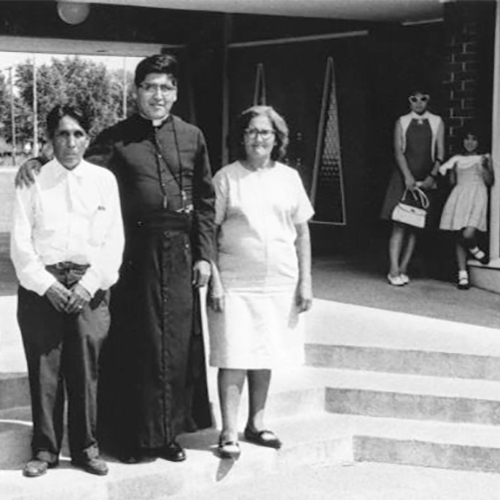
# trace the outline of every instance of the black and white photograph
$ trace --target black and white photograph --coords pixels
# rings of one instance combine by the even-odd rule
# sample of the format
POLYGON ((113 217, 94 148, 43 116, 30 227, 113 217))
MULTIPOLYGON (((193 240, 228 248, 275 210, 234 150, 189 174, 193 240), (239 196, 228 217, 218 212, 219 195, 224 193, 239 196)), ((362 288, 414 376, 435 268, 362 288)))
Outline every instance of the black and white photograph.
POLYGON ((0 500, 498 500, 500 496, 500 0, 0 0, 0 500))

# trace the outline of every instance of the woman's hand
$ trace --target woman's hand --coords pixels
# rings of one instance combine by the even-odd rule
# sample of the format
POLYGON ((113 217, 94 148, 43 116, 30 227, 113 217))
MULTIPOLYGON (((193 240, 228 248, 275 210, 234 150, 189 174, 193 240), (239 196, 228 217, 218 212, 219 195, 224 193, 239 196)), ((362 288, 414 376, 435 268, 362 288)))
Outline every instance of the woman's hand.
POLYGON ((423 181, 419 183, 419 187, 420 187, 425 190, 431 189, 435 186, 436 180, 435 182, 435 178, 430 175, 428 175, 423 181))
POLYGON ((224 309, 224 289, 217 266, 213 261, 210 263, 211 267, 211 276, 208 285, 208 291, 207 298, 208 304, 214 311, 218 312, 222 312, 224 309))
POLYGON ((35 179, 35 175, 38 175, 42 167, 42 163, 36 158, 32 158, 27 161, 22 165, 20 167, 16 175, 15 180, 15 187, 29 187, 34 183, 35 179))
POLYGON ((413 190, 416 186, 416 181, 412 174, 408 174, 404 176, 405 187, 408 189, 413 190))
POLYGON ((207 296, 208 300, 208 305, 216 312, 222 312, 224 309, 224 290, 220 282, 214 283, 219 280, 214 280, 213 276, 209 284, 209 288, 207 296))
POLYGON ((296 297, 296 304, 299 314, 308 311, 312 306, 312 302, 313 298, 312 293, 312 287, 309 280, 300 280, 297 288, 296 297))

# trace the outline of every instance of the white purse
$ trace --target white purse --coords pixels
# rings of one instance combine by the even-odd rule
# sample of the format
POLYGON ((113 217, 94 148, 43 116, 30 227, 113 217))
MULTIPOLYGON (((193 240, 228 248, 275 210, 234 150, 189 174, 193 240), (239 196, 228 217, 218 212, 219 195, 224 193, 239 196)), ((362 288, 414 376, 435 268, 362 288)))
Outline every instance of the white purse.
POLYGON ((408 225, 419 228, 425 227, 426 218, 429 201, 427 195, 419 188, 417 187, 412 190, 406 188, 400 202, 394 207, 392 214, 392 220, 408 225), (407 197, 408 193, 413 197, 410 201, 407 197))

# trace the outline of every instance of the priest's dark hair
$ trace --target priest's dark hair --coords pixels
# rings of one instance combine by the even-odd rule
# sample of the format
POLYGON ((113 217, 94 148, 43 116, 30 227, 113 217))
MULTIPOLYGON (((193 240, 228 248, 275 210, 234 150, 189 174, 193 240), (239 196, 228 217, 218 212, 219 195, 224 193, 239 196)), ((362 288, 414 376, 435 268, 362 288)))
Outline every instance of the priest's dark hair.
POLYGON ((135 72, 134 82, 136 86, 139 86, 150 73, 166 74, 171 77, 175 84, 177 84, 178 78, 178 62, 176 56, 169 54, 159 54, 150 56, 142 60, 137 66, 135 72))

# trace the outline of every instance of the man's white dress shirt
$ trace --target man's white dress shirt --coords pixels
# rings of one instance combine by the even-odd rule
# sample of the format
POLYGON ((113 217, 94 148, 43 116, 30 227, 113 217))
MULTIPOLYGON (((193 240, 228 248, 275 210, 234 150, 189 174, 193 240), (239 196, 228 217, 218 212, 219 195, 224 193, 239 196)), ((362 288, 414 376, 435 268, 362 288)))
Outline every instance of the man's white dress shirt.
POLYGON ((124 247, 124 236, 117 182, 113 174, 106 169, 84 161, 72 170, 66 169, 55 159, 43 166, 33 185, 17 189, 11 238, 11 256, 19 281, 23 287, 43 296, 56 280, 44 267, 62 262, 70 262, 89 266, 79 283, 93 296, 98 289, 107 289, 117 281, 124 247))

